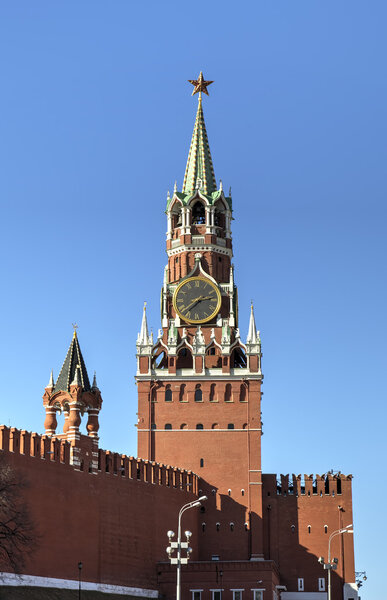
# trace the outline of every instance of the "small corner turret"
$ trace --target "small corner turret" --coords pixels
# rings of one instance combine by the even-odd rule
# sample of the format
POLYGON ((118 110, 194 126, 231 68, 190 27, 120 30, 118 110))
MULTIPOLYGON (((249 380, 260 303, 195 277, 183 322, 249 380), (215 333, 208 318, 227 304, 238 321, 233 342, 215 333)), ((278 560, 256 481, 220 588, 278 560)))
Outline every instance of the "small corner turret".
POLYGON ((43 403, 46 413, 44 425, 46 435, 53 436, 68 440, 73 448, 72 455, 72 463, 76 465, 80 460, 75 449, 80 446, 81 435, 79 428, 83 417, 86 412, 88 416, 87 427, 88 437, 93 439, 94 443, 98 448, 98 432, 99 428, 98 415, 103 403, 101 393, 97 386, 95 376, 91 387, 75 327, 73 336, 65 360, 55 383, 52 371, 50 379, 43 396, 43 403), (62 434, 56 434, 57 420, 56 416, 58 412, 64 414, 65 421, 62 434))

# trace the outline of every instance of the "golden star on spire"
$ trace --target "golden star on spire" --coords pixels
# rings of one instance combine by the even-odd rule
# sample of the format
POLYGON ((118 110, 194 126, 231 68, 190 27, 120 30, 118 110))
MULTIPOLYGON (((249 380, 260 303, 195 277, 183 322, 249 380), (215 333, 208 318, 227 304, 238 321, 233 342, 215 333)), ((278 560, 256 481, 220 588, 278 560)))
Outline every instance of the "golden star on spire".
POLYGON ((192 93, 192 96, 196 94, 196 93, 200 93, 202 92, 209 96, 209 94, 206 87, 213 83, 213 81, 208 81, 204 80, 202 71, 201 71, 197 80, 188 80, 193 86, 194 84, 194 89, 192 93))

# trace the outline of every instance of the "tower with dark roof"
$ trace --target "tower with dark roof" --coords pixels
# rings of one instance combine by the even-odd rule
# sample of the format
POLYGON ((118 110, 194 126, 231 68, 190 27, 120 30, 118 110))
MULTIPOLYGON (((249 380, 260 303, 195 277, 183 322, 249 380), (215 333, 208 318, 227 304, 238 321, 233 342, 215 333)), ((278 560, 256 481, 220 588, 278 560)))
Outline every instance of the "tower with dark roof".
MULTIPOLYGON (((91 387, 86 367, 80 347, 76 330, 75 330, 63 364, 56 382, 51 371, 50 380, 43 396, 43 402, 46 413, 46 418, 44 424, 47 435, 65 439, 70 442, 72 451, 71 455, 73 464, 81 466, 81 449, 85 442, 84 438, 89 438, 85 445, 90 446, 90 440, 97 451, 98 447, 98 434, 99 426, 98 417, 102 404, 102 398, 94 375, 93 385, 91 387), (58 412, 64 414, 65 421, 62 434, 56 434, 57 422, 56 416, 58 412), (81 421, 86 413, 88 417, 86 428, 88 433, 87 437, 80 434, 81 421)), ((96 470, 96 464, 92 464, 90 468, 96 470)))

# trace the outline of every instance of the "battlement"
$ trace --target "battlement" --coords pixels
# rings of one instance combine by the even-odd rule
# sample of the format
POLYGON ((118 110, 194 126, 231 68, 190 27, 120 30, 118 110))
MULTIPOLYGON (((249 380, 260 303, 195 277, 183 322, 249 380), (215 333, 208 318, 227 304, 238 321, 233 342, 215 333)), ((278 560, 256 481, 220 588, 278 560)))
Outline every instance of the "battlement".
POLYGON ((82 471, 91 475, 120 477, 135 481, 140 481, 151 484, 174 488, 195 494, 198 494, 198 476, 191 471, 178 468, 105 450, 98 449, 98 470, 91 469, 91 465, 85 469, 83 459, 78 464, 74 464, 71 459, 72 448, 68 441, 54 436, 42 435, 38 433, 0 425, 0 450, 23 456, 38 458, 47 461, 70 466, 77 471, 82 471))
POLYGON ((263 474, 263 484, 266 495, 275 496, 329 496, 339 496, 351 488, 352 475, 345 475, 341 473, 333 474, 331 471, 322 475, 308 475, 282 474, 278 476, 275 474, 263 474))

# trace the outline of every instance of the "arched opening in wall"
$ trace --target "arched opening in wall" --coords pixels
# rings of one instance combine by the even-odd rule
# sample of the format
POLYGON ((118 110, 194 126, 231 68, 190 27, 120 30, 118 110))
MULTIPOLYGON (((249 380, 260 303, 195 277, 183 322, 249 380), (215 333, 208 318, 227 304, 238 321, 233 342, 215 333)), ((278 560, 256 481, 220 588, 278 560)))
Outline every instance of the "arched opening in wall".
POLYGON ((203 398, 202 397, 202 393, 201 384, 197 384, 195 387, 194 401, 197 402, 202 402, 203 398))
POLYGON ((204 521, 202 524, 202 532, 204 533, 206 528, 206 524, 204 521))
POLYGON ((203 203, 199 201, 197 201, 194 205, 192 209, 192 225, 196 225, 205 224, 205 209, 203 203))
POLYGON ((151 429, 154 430, 158 429, 157 428, 156 424, 154 423, 151 424, 151 429))
POLYGON ((225 394, 225 402, 231 402, 232 400, 232 387, 230 383, 228 383, 227 385, 226 383, 225 394))
POLYGON ((342 485, 341 478, 339 477, 337 477, 337 494, 341 494, 342 492, 342 485))
POLYGON ((243 429, 247 429, 247 425, 248 427, 247 423, 244 423, 242 427, 243 429))
POLYGON ((168 423, 166 423, 164 429, 167 430, 172 430, 172 424, 168 423))
POLYGON ((219 423, 213 423, 211 428, 214 429, 219 429, 219 423))
POLYGON ((181 205, 177 202, 176 202, 173 207, 171 213, 172 238, 177 238, 179 233, 178 229, 182 224, 182 209, 181 205))
POLYGON ((204 429, 203 424, 199 423, 197 424, 196 425, 196 429, 198 430, 202 430, 204 429))
POLYGON ((225 217, 225 208, 222 202, 218 201, 215 205, 214 224, 217 229, 216 230, 218 237, 225 237, 226 218, 225 217))
POLYGON ((230 364, 231 368, 246 368, 247 366, 247 360, 246 356, 244 352, 241 347, 236 347, 232 352, 231 356, 231 360, 230 364))
POLYGON ((219 532, 220 530, 220 524, 218 521, 216 524, 216 531, 219 532))
POLYGON ((221 361, 221 350, 214 344, 213 344, 207 349, 205 359, 205 368, 221 368, 222 364, 221 361))
POLYGON ((311 527, 309 524, 307 528, 308 530, 308 534, 312 533, 311 532, 311 527))
POLYGON ((152 368, 161 369, 166 369, 168 365, 167 361, 167 357, 165 351, 161 349, 158 349, 152 359, 152 368))
POLYGON ((165 390, 165 402, 172 402, 172 394, 171 385, 169 384, 167 384, 165 390))
POLYGON ((328 526, 326 525, 324 525, 324 533, 327 534, 328 532, 328 526))
POLYGON ((187 425, 186 423, 182 423, 180 426, 180 429, 187 429, 187 425))
POLYGON ((216 394, 216 384, 211 384, 210 388, 210 392, 209 397, 210 402, 215 402, 217 401, 216 394))
POLYGON ((200 466, 201 468, 204 467, 204 460, 202 457, 200 460, 200 466))
POLYGON ((183 347, 179 350, 177 358, 176 367, 178 369, 189 368, 193 369, 193 360, 191 351, 187 347, 183 347))
POLYGON ((182 402, 186 400, 185 395, 185 390, 186 386, 185 384, 181 384, 180 386, 179 393, 179 401, 182 402))
POLYGON ((230 522, 230 531, 233 532, 234 530, 234 523, 232 522, 230 522))
POLYGON ((240 389, 240 396, 239 398, 240 402, 245 402, 247 401, 246 386, 245 384, 241 384, 240 389))

